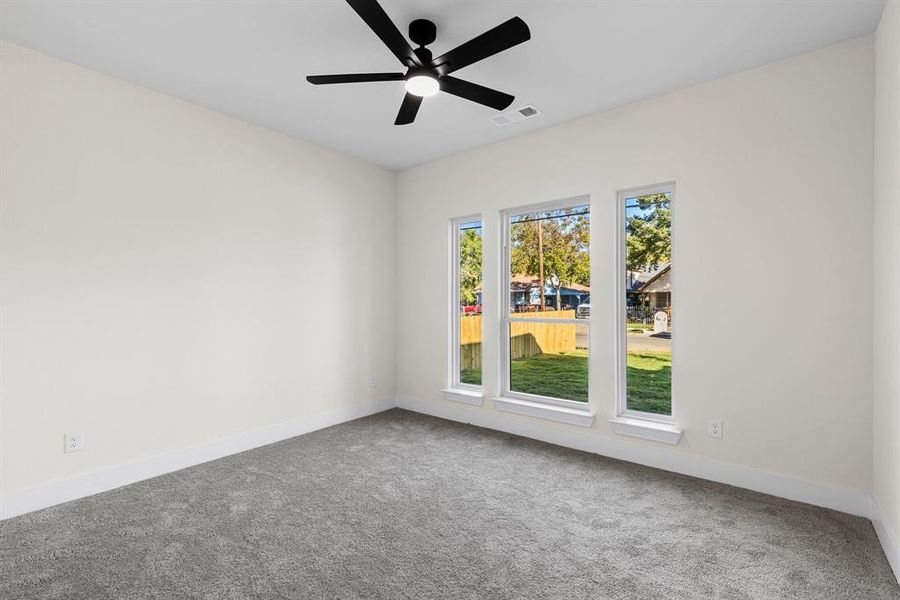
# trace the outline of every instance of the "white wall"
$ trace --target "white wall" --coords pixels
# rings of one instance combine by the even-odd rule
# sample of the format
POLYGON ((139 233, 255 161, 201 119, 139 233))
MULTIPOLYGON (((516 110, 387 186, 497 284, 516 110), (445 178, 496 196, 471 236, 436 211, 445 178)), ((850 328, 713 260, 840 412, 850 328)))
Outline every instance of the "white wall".
MULTIPOLYGON (((485 253, 485 360, 496 365, 499 346, 499 304, 499 209, 584 194, 592 196, 593 225, 591 403, 597 414, 590 441, 579 428, 540 423, 544 438, 738 482, 754 488, 753 480, 807 481, 826 496, 820 503, 866 513, 871 471, 872 274, 873 48, 871 36, 431 163, 401 173, 398 179, 398 288, 400 297, 397 346, 400 405, 515 431, 539 431, 535 420, 496 412, 489 400, 480 408, 449 404, 438 391, 446 384, 448 285, 448 219, 483 212, 485 253), (678 313, 674 352, 674 388, 679 422, 686 434, 674 449, 614 435, 607 420, 614 415, 615 283, 616 190, 676 180, 674 212, 674 300, 678 313), (708 418, 724 419, 724 439, 716 440, 704 436, 708 418), (703 467, 684 468, 690 458, 702 461, 703 467)), ((498 394, 497 368, 485 371, 486 396, 498 394)))
POLYGON ((19 47, 3 42, 0 146, 2 218, 2 450, 0 485, 7 498, 50 482, 272 426, 312 419, 319 423, 394 405, 394 280, 395 174, 374 166, 19 47), (63 433, 82 429, 87 447, 81 453, 63 454, 63 433))
POLYGON ((887 4, 875 37, 875 192, 874 225, 874 411, 873 494, 877 530, 883 541, 896 573, 900 578, 900 3, 891 0, 887 4))

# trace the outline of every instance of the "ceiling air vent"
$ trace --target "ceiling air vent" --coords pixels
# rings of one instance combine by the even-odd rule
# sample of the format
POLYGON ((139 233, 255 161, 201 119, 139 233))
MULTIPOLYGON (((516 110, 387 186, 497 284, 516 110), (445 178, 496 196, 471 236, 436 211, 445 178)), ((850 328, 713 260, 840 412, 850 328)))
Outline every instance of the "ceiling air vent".
POLYGON ((501 127, 509 125, 526 119, 533 118, 542 114, 534 105, 529 104, 518 108, 501 113, 490 118, 494 124, 501 127))

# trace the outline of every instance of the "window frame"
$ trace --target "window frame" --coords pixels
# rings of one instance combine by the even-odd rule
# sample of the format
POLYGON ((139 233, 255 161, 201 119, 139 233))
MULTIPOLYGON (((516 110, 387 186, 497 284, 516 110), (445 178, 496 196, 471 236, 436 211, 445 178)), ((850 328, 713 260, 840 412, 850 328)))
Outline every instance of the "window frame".
POLYGON ((484 291, 483 287, 484 275, 484 222, 482 214, 472 214, 467 216, 457 217, 450 220, 450 294, 449 298, 450 336, 450 346, 448 372, 448 387, 452 390, 462 390, 481 393, 483 388, 484 366, 484 291), (479 222, 482 230, 482 354, 481 358, 482 370, 482 385, 463 383, 460 379, 460 325, 461 315, 459 297, 460 275, 460 225, 476 221, 479 222))
MULTIPOLYGON (((564 209, 587 205, 592 218, 591 229, 593 233, 593 211, 590 194, 584 194, 563 199, 508 208, 500 211, 502 248, 500 286, 502 300, 500 310, 500 397, 577 410, 587 412, 591 412, 591 373, 590 348, 588 348, 588 401, 584 402, 521 392, 511 391, 510 334, 511 322, 519 322, 585 325, 588 329, 588 340, 591 340, 590 327, 592 315, 586 319, 568 319, 512 317, 509 294, 511 279, 510 218, 521 214, 564 209)), ((591 234, 590 249, 591 257, 593 256, 594 238, 591 234)))
MULTIPOLYGON (((616 388, 616 415, 620 418, 641 420, 668 425, 673 425, 677 422, 674 377, 671 387, 671 413, 667 415, 629 409, 627 405, 627 316, 625 280, 626 260, 625 204, 628 199, 658 193, 670 193, 672 205, 670 209, 672 217, 670 237, 672 241, 671 263, 674 268, 675 247, 675 210, 676 186, 674 181, 660 184, 624 189, 617 192, 617 205, 616 210, 617 228, 616 241, 617 245, 616 308, 617 321, 616 326, 616 371, 617 375, 616 388)), ((675 340, 673 335, 672 342, 672 369, 674 374, 675 340)), ((675 288, 674 269, 670 275, 673 291, 675 288)), ((675 296, 670 296, 670 306, 674 306, 671 299, 675 296)))

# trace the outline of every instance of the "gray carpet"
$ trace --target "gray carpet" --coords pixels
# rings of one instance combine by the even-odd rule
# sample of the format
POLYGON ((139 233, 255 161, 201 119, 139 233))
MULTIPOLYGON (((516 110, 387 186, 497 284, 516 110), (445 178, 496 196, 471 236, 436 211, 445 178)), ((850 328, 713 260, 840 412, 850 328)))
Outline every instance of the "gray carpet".
POLYGON ((399 410, 394 410, 0 523, 0 598, 263 599, 273 598, 626 599, 758 598, 865 599, 900 598, 900 592, 869 522, 845 514, 399 410))

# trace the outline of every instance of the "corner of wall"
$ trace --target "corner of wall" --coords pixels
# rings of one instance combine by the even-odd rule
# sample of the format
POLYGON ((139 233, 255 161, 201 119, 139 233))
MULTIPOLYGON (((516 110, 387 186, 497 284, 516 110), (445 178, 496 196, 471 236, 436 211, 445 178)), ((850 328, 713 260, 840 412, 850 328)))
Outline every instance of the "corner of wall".
POLYGON ((892 568, 900 582, 900 366, 900 246, 900 127, 900 0, 888 0, 875 34, 875 76, 874 113, 875 145, 873 210, 873 263, 875 274, 872 313, 873 322, 872 459, 872 521, 892 568))

